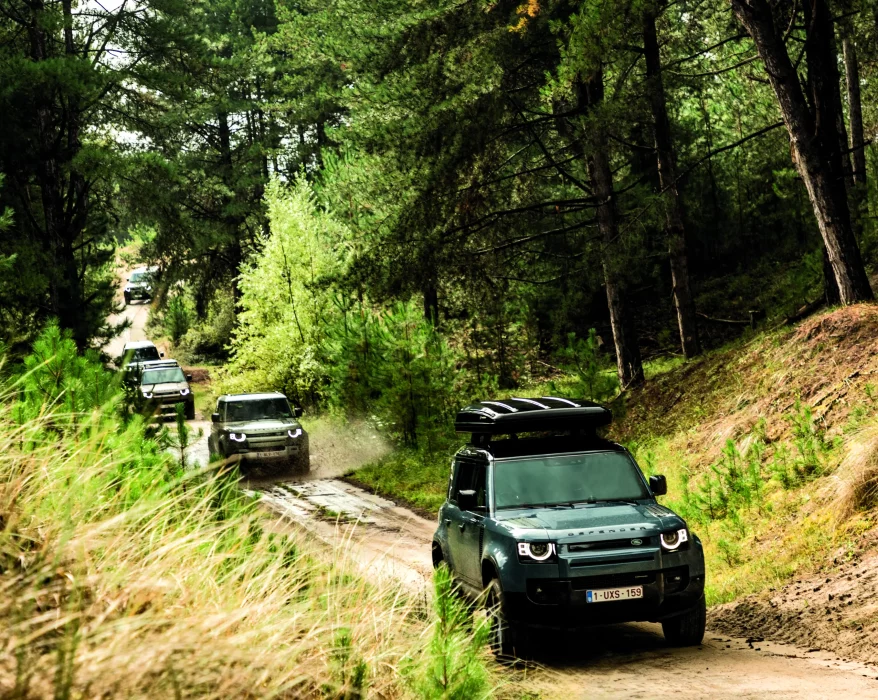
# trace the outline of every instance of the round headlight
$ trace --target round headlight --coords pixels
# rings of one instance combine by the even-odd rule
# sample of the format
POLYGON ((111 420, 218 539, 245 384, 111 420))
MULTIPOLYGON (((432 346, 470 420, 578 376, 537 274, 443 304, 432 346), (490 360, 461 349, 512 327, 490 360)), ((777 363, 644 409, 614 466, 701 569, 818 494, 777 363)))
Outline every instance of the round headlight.
POLYGON ((229 436, 232 441, 239 442, 244 442, 246 439, 246 434, 240 433, 241 434, 231 433, 230 432, 229 436))
POLYGON ((554 545, 551 543, 539 542, 541 543, 532 543, 522 542, 518 544, 518 551, 520 556, 536 561, 547 561, 554 553, 554 545))
POLYGON ((679 544, 679 536, 677 532, 661 534, 662 543, 666 548, 671 549, 676 548, 679 544))
POLYGON ((660 536, 661 544, 664 549, 671 551, 678 549, 682 544, 688 541, 688 531, 684 528, 673 532, 667 533, 662 533, 660 536))
POLYGON ((190 393, 190 389, 186 388, 185 389, 181 389, 180 392, 181 396, 186 396, 190 393))
POLYGON ((288 431, 288 437, 292 439, 295 439, 301 436, 303 432, 301 428, 297 428, 295 431, 289 430, 288 431))
POLYGON ((153 394, 150 392, 143 392, 143 397, 147 399, 149 399, 153 398, 153 394))
POLYGON ((548 543, 532 543, 529 547, 531 556, 538 559, 546 557, 550 553, 550 549, 548 543))

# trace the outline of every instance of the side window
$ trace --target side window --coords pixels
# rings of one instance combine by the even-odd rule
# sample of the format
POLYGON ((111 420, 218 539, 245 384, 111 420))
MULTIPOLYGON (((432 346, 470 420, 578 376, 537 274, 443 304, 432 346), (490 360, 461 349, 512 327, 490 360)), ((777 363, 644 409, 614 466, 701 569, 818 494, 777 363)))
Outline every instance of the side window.
POLYGON ((487 507, 486 479, 487 467, 484 463, 479 463, 467 461, 459 461, 456 465, 456 470, 449 500, 456 503, 458 491, 467 490, 472 490, 476 492, 477 503, 479 508, 483 509, 487 507))
POLYGON ((455 503, 457 502, 457 493, 462 490, 467 490, 471 488, 473 478, 474 464, 467 461, 457 461, 456 465, 451 492, 450 500, 455 503))

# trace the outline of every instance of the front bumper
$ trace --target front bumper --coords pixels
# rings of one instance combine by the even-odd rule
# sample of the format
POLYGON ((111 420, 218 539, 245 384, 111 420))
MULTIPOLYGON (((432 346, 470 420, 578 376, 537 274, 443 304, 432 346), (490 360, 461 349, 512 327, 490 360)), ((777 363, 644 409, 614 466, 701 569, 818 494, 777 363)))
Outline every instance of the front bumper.
POLYGON ((701 542, 694 538, 688 550, 675 552, 644 551, 637 556, 599 555, 585 559, 562 559, 556 564, 521 566, 523 577, 516 576, 515 585, 504 586, 508 619, 517 623, 534 627, 564 628, 601 624, 642 621, 657 622, 686 612, 694 607, 704 595, 705 573, 701 542), (587 591, 631 587, 642 586, 643 598, 591 603, 587 601, 587 591))
POLYGON ((131 288, 125 291, 130 299, 136 299, 143 300, 152 298, 151 292, 143 288, 131 288))
POLYGON ((642 621, 660 621, 691 610, 704 595, 704 575, 690 576, 686 567, 647 573, 639 578, 628 575, 613 575, 572 580, 528 580, 528 593, 504 593, 507 606, 506 616, 512 621, 532 627, 562 628, 614 623, 642 621), (587 603, 587 591, 631 586, 643 586, 643 599, 592 603, 587 603))
POLYGON ((164 417, 171 417, 176 415, 176 404, 183 403, 188 410, 190 405, 194 406, 194 397, 191 391, 189 395, 183 396, 179 394, 166 396, 153 396, 153 398, 147 400, 149 406, 154 414, 164 417))
POLYGON ((298 442, 291 444, 283 443, 237 446, 233 446, 228 457, 233 460, 241 462, 254 464, 263 463, 271 463, 284 460, 295 460, 307 453, 307 443, 298 442))

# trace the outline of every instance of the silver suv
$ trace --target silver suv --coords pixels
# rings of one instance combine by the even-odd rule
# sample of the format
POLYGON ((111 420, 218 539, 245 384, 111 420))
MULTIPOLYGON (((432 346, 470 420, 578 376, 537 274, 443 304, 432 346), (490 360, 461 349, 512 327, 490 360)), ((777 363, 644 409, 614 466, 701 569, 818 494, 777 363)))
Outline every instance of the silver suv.
POLYGON ((192 421, 195 416, 195 408, 194 397, 191 388, 192 375, 184 373, 176 360, 144 362, 139 365, 138 376, 141 393, 147 405, 155 413, 162 417, 175 415, 177 403, 183 403, 185 408, 185 418, 192 421))
POLYGON ((132 300, 151 300, 153 295, 153 290, 154 278, 157 268, 142 267, 132 271, 130 276, 127 280, 123 295, 125 300, 126 305, 131 304, 132 300))
POLYGON ((212 415, 212 427, 209 439, 209 447, 212 454, 244 463, 280 467, 291 465, 304 474, 310 471, 310 460, 308 435, 297 419, 303 414, 300 407, 291 408, 287 397, 278 392, 233 394, 220 396, 217 401, 216 410, 212 415))

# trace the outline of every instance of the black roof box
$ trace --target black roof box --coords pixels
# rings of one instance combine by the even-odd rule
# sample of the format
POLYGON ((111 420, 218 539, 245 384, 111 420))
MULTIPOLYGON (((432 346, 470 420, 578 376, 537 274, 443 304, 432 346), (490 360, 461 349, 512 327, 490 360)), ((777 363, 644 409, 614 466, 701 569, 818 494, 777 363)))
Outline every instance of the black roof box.
POLYGON ((514 398, 491 401, 480 401, 464 408, 456 415, 455 428, 457 432, 465 433, 497 435, 555 430, 592 429, 609 424, 612 420, 612 412, 607 408, 589 401, 554 397, 514 398))

